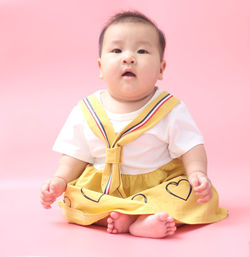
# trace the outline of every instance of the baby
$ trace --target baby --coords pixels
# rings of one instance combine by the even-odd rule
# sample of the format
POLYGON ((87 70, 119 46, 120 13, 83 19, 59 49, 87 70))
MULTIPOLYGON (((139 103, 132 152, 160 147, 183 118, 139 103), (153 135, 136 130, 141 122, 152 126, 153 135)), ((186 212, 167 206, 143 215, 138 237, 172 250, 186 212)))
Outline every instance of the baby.
POLYGON ((164 58, 165 40, 164 35, 152 21, 139 12, 121 12, 112 17, 102 31, 99 40, 99 55, 98 64, 100 72, 100 78, 105 82, 107 89, 98 91, 92 95, 80 101, 70 114, 55 143, 54 150, 62 153, 58 167, 53 177, 44 183, 41 188, 41 203, 47 210, 55 200, 64 193, 63 201, 58 202, 69 222, 84 225, 96 224, 107 227, 109 233, 129 233, 135 236, 155 238, 163 238, 174 234, 179 224, 200 224, 216 222, 227 217, 227 211, 218 205, 218 196, 207 175, 207 162, 203 139, 200 132, 183 103, 172 95, 160 89, 156 85, 157 80, 161 80, 166 66, 164 58))

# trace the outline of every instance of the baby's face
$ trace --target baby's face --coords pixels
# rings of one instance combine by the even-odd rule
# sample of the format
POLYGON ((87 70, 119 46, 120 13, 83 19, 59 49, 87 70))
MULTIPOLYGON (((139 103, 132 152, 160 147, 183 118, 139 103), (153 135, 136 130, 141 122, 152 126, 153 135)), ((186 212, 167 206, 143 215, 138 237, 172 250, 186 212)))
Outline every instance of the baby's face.
POLYGON ((102 54, 98 61, 100 72, 100 77, 104 80, 107 85, 108 91, 111 95, 118 100, 125 101, 138 101, 150 95, 154 90, 156 81, 161 78, 166 65, 165 61, 161 61, 158 35, 153 26, 147 24, 141 23, 124 22, 124 23, 113 24, 106 30, 103 41, 102 54))

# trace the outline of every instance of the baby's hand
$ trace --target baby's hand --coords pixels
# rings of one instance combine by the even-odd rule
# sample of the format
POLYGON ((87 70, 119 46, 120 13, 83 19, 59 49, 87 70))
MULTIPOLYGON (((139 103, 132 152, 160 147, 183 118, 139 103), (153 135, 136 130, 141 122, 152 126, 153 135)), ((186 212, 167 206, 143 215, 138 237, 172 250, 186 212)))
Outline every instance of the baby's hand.
POLYGON ((201 172, 193 172, 193 173, 189 175, 189 181, 193 188, 196 192, 196 196, 197 194, 199 196, 198 203, 205 203, 209 201, 212 197, 212 186, 210 181, 206 174, 205 174, 201 172))
POLYGON ((65 192, 67 184, 66 183, 64 179, 59 177, 52 177, 42 185, 41 190, 41 194, 40 199, 41 197, 41 203, 45 209, 47 209, 51 208, 51 204, 64 192, 65 192))

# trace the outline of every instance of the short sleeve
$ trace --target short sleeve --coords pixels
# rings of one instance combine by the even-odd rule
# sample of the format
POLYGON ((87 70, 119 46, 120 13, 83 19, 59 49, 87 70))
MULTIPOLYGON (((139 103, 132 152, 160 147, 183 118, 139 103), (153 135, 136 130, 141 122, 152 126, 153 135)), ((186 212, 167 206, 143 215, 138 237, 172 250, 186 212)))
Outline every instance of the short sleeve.
POLYGON ((200 144, 204 144, 204 140, 199 129, 190 114, 187 108, 183 102, 180 102, 169 114, 167 118, 168 121, 167 132, 168 148, 171 158, 177 158, 181 156, 195 146, 200 144))
POLYGON ((76 106, 72 111, 68 117, 57 138, 54 144, 53 149, 54 151, 65 154, 88 163, 92 163, 93 159, 90 153, 89 148, 84 133, 84 127, 86 124, 83 114, 79 106, 76 106))

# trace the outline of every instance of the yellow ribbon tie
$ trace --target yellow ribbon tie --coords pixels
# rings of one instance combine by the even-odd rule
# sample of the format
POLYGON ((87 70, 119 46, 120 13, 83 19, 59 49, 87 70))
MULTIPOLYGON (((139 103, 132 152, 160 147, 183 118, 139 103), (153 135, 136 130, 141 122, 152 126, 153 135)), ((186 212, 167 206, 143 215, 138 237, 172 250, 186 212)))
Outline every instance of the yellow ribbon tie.
MULTIPOLYGON (((122 147, 120 146, 115 146, 112 148, 106 148, 106 162, 102 178, 102 191, 108 194, 112 194, 115 191, 122 186, 121 183, 120 164, 122 161, 122 147)), ((123 191, 122 188, 121 191, 123 191)))

